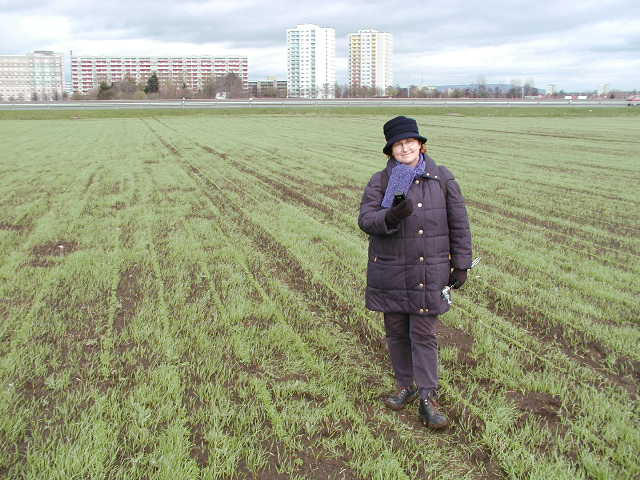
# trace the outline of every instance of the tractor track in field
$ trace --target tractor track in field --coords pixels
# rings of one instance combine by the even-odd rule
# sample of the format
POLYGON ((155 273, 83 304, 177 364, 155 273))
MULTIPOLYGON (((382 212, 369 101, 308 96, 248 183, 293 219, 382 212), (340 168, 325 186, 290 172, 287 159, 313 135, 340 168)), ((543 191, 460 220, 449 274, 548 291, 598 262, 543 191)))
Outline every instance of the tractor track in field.
MULTIPOLYGON (((615 236, 634 235, 640 232, 640 226, 631 225, 626 223, 608 221, 601 218, 603 216, 608 216, 607 212, 596 211, 592 211, 589 217, 578 216, 564 211, 557 211, 558 205, 551 203, 546 205, 542 204, 536 206, 524 203, 517 196, 502 194, 500 189, 497 190, 478 190, 474 191, 474 197, 483 197, 489 194, 493 195, 496 199, 500 199, 501 204, 528 210, 535 214, 536 216, 545 218, 551 216, 556 217, 556 219, 575 223, 581 227, 588 227, 602 230, 605 236, 607 232, 615 236)), ((617 220, 621 220, 620 216, 617 220)))
POLYGON ((522 223, 540 228, 545 232, 545 236, 555 243, 560 244, 564 244, 560 240, 572 242, 578 247, 592 247, 598 249, 598 254, 613 252, 623 255, 627 255, 640 258, 640 253, 631 249, 629 245, 622 244, 619 240, 613 239, 602 240, 587 236, 581 230, 570 227, 564 227, 550 221, 543 220, 509 211, 503 208, 476 200, 466 199, 467 205, 487 213, 495 214, 501 217, 512 219, 522 223))
MULTIPOLYGON (((629 208, 640 208, 640 202, 624 198, 601 193, 596 190, 591 190, 583 189, 550 183, 546 183, 529 178, 527 178, 525 182, 529 185, 534 185, 542 187, 543 190, 548 189, 554 192, 558 192, 563 199, 566 192, 581 195, 590 198, 597 197, 617 202, 631 204, 629 208)), ((482 173, 483 175, 508 181, 521 186, 522 179, 497 174, 494 172, 482 173)), ((545 193, 536 191, 535 194, 540 194, 545 193)))
MULTIPOLYGON (((571 342, 566 329, 559 325, 549 324, 543 312, 530 306, 514 305, 509 305, 509 299, 504 297, 500 291, 490 286, 482 291, 483 297, 488 300, 486 308, 494 314, 522 328, 543 345, 548 345, 561 352, 581 366, 589 368, 609 384, 626 390, 633 399, 639 398, 640 370, 640 361, 634 360, 622 355, 617 355, 617 360, 613 367, 615 374, 611 373, 602 365, 606 365, 606 359, 610 351, 594 339, 590 338, 583 332, 576 330, 571 330, 572 334, 576 336, 579 341, 578 345, 571 342)), ((478 301, 483 299, 474 299, 478 301)))
MULTIPOLYGON (((184 160, 179 151, 164 139, 160 140, 160 135, 150 127, 165 147, 174 154, 176 159, 190 176, 199 184, 204 184, 207 188, 201 188, 202 193, 225 213, 225 218, 229 218, 240 232, 246 235, 268 260, 270 264, 269 273, 309 301, 307 307, 313 313, 324 317, 344 332, 352 333, 379 363, 387 365, 386 347, 384 341, 367 325, 361 322, 357 326, 331 317, 330 312, 344 318, 356 314, 356 308, 344 302, 332 291, 323 284, 312 280, 312 275, 307 272, 293 255, 265 229, 251 220, 238 205, 233 205, 223 194, 223 189, 203 173, 199 168, 184 160)), ((473 463, 492 473, 489 478, 503 478, 496 473, 499 469, 488 451, 478 447, 474 454, 473 463)), ((452 339, 464 337, 468 345, 467 334, 454 328, 442 325, 439 330, 445 338, 445 345, 454 345, 452 339)), ((246 194, 236 185, 228 181, 224 186, 240 195, 246 194)), ((465 443, 471 441, 465 434, 455 430, 452 435, 465 443)), ((418 421, 407 419, 403 422, 418 431, 421 427, 418 421)), ((472 417, 471 412, 461 411, 455 415, 459 419, 472 417)), ((226 154, 207 147, 209 152, 217 155, 226 161, 226 154)), ((483 422, 478 419, 472 422, 479 425, 483 422)), ((480 431, 473 432, 479 435, 480 431)))
POLYGON ((471 131, 495 133, 522 136, 545 137, 564 139, 587 141, 610 143, 618 143, 626 145, 631 143, 636 144, 640 144, 640 141, 634 141, 614 139, 608 138, 588 137, 572 135, 562 135, 553 133, 533 132, 523 132, 503 130, 492 129, 472 127, 466 127, 451 125, 445 125, 433 123, 430 122, 429 125, 449 129, 458 129, 466 131, 471 131))
MULTIPOLYGON (((259 183, 263 185, 277 197, 286 203, 291 203, 292 200, 309 208, 318 211, 321 215, 322 221, 330 223, 335 226, 340 227, 344 226, 335 216, 335 210, 330 207, 311 198, 307 195, 293 188, 286 183, 276 179, 261 175, 247 163, 243 162, 241 163, 236 159, 233 163, 234 168, 253 178, 259 183)), ((226 161, 227 157, 227 153, 221 153, 208 146, 196 143, 201 149, 226 161)))
MULTIPOLYGON (((546 278, 551 286, 562 291, 571 291, 573 287, 553 274, 535 267, 524 264, 520 264, 510 259, 511 257, 506 255, 500 256, 491 251, 483 249, 476 248, 476 252, 483 258, 489 259, 489 263, 511 274, 515 277, 521 276, 522 269, 518 269, 518 265, 523 266, 529 271, 532 271, 546 278), (505 261, 508 256, 509 260, 505 261)), ((630 321, 615 321, 604 318, 596 317, 595 315, 573 310, 569 307, 572 312, 577 315, 584 316, 595 324, 602 324, 617 327, 632 327, 638 324, 633 321, 635 312, 634 307, 636 306, 623 303, 619 306, 624 307, 623 313, 630 321)), ((589 293, 578 290, 582 300, 600 309, 604 308, 602 302, 606 302, 610 300, 599 299, 595 302, 589 293)), ((636 295, 635 291, 629 288, 618 288, 618 290, 631 295, 636 295)))
MULTIPOLYGON (((614 267, 625 272, 635 272, 634 266, 622 263, 623 260, 611 260, 603 256, 602 252, 598 252, 588 251, 584 249, 585 246, 580 244, 570 245, 563 241, 561 234, 555 234, 547 232, 543 230, 539 230, 552 244, 556 245, 561 249, 568 249, 576 252, 582 256, 585 256, 604 266, 614 267)), ((489 225, 481 225, 485 228, 489 228, 501 231, 505 231, 511 234, 516 234, 516 238, 522 236, 524 232, 513 227, 506 226, 503 222, 495 222, 489 225)))

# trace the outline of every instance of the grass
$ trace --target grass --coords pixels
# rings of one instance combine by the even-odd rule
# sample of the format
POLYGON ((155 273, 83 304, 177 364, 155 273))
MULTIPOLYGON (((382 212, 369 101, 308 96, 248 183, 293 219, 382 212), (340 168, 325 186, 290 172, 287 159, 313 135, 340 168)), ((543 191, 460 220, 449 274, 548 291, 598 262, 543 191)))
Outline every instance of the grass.
POLYGON ((375 116, 381 115, 390 118, 396 115, 429 116, 504 117, 539 117, 554 118, 597 117, 640 117, 640 109, 625 107, 597 107, 591 108, 578 106, 568 107, 529 107, 515 106, 499 107, 483 106, 479 107, 469 106, 438 106, 431 107, 401 106, 396 105, 363 107, 346 104, 342 107, 314 107, 304 106, 268 107, 254 106, 242 108, 152 108, 76 109, 0 110, 0 120, 79 120, 113 118, 182 117, 203 116, 248 116, 263 115, 328 117, 375 116))
POLYGON ((0 180, 0 475, 9 478, 498 478, 638 478, 640 467, 635 452, 640 449, 638 387, 640 371, 638 302, 640 241, 637 191, 639 142, 634 109, 522 109, 460 108, 461 117, 449 109, 418 109, 401 113, 415 115, 429 140, 430 155, 454 171, 466 196, 474 235, 474 250, 484 260, 455 298, 455 308, 440 319, 441 399, 454 424, 446 433, 430 433, 419 424, 414 406, 401 414, 384 410, 379 399, 393 388, 380 315, 363 307, 367 238, 355 225, 360 195, 371 174, 383 166, 381 126, 393 109, 181 111, 2 112, 0 180))

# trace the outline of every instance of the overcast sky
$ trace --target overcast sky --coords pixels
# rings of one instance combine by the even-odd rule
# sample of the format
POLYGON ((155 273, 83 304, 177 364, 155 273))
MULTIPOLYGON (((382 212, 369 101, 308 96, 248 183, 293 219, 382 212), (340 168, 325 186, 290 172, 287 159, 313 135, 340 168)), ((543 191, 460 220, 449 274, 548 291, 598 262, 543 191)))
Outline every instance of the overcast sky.
POLYGON ((306 22, 336 29, 337 82, 346 83, 346 49, 348 33, 367 28, 393 33, 394 39, 394 78, 398 84, 432 85, 476 82, 481 76, 489 83, 533 80, 536 87, 547 88, 550 83, 563 90, 595 90, 607 83, 611 89, 640 89, 640 0, 582 0, 573 6, 561 1, 419 1, 327 1, 287 0, 278 1, 226 0, 173 2, 141 0, 66 1, 62 0, 0 0, 0 53, 24 53, 36 50, 53 50, 88 55, 170 55, 179 54, 246 55, 249 59, 249 78, 256 81, 272 75, 286 80, 286 29, 306 22))

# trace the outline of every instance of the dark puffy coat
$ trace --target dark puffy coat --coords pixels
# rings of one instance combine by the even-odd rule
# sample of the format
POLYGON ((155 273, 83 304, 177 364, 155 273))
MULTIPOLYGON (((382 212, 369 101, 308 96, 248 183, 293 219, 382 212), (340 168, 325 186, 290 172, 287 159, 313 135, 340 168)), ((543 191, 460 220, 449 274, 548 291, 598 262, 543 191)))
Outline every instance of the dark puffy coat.
MULTIPOLYGON (((448 282, 451 267, 469 270, 472 260, 471 234, 465 203, 458 184, 449 170, 437 164, 425 154, 426 169, 423 176, 415 179, 407 195, 413 204, 413 213, 401 221, 397 228, 389 229, 385 222, 386 209, 381 207, 385 187, 384 170, 374 174, 366 187, 362 198, 358 223, 360 228, 370 236, 367 274, 366 307, 375 311, 432 315, 444 313, 450 308, 441 295, 441 291, 448 282), (441 185, 442 175, 446 180, 447 199, 445 204, 444 192, 441 185)), ((387 163, 386 171, 389 179, 395 162, 392 158, 387 163)))

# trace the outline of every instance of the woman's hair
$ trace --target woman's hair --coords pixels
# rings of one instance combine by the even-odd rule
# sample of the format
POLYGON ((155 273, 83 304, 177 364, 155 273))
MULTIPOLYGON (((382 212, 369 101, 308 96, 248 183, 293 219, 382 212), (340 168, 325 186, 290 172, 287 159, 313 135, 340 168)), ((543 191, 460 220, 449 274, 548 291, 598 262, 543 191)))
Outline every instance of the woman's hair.
MULTIPOLYGON (((427 146, 425 141, 423 144, 422 142, 420 149, 420 153, 425 154, 427 154, 427 146)), ((387 158, 391 158, 392 156, 392 154, 387 154, 387 158)))

